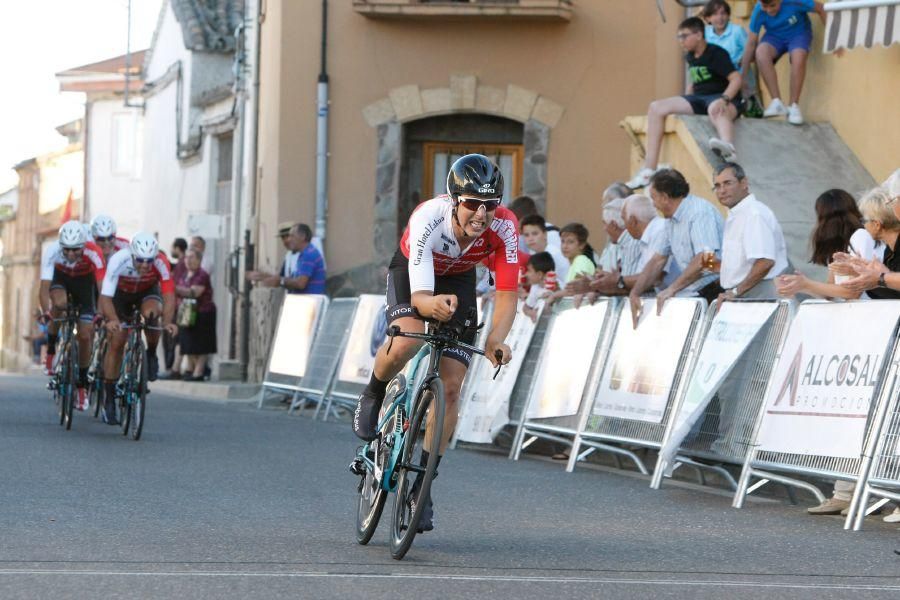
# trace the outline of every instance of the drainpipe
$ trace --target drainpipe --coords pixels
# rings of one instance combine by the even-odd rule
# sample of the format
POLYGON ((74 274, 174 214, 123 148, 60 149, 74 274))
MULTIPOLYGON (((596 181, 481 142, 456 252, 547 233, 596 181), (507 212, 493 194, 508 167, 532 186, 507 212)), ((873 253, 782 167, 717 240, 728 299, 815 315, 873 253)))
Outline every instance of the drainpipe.
POLYGON ((315 235, 321 240, 324 251, 326 232, 328 200, 327 193, 328 141, 328 122, 329 100, 328 90, 329 82, 326 65, 327 35, 327 0, 322 0, 321 62, 321 66, 317 86, 317 143, 316 166, 316 206, 315 235))

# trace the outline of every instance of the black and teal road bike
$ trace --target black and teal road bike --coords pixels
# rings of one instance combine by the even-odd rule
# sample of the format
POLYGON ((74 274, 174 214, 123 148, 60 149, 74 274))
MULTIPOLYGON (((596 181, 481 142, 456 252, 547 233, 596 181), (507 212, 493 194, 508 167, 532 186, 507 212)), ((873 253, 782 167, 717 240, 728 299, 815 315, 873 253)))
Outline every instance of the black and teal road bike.
POLYGON ((78 354, 78 343, 77 336, 80 313, 79 307, 72 304, 71 298, 65 309, 64 316, 52 320, 60 324, 53 366, 53 374, 48 384, 48 388, 55 403, 59 414, 59 424, 69 431, 72 426, 73 414, 78 398, 77 384, 79 377, 78 354))
POLYGON ((395 337, 405 337, 425 341, 424 345, 411 361, 407 370, 408 378, 401 372, 389 383, 378 425, 376 439, 360 448, 349 469, 360 477, 356 529, 358 543, 365 545, 370 541, 379 523, 388 494, 394 493, 390 532, 390 551, 393 558, 401 560, 411 546, 435 476, 445 412, 444 390, 439 371, 442 355, 454 349, 462 349, 484 356, 481 349, 460 341, 466 330, 478 328, 474 310, 461 327, 427 321, 425 333, 402 332, 397 325, 389 328, 390 345, 395 337), (430 445, 426 447, 425 426, 430 416, 435 435, 431 436, 430 445), (420 465, 418 458, 424 448, 429 454, 427 465, 420 465), (418 486, 412 485, 416 476, 420 479, 418 486))

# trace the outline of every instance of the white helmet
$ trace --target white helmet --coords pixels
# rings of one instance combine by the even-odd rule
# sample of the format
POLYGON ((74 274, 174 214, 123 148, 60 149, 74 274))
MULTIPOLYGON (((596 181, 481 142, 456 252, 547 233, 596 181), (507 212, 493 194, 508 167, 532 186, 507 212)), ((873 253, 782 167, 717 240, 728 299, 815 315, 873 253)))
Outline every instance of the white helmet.
POLYGON ((158 243, 155 237, 149 233, 143 232, 138 232, 131 240, 130 247, 133 257, 146 260, 156 258, 159 251, 158 243))
POLYGON ((115 236, 117 229, 115 221, 111 217, 101 214, 94 217, 91 222, 91 233, 94 238, 107 238, 115 236))
POLYGON ((81 223, 76 220, 70 220, 62 225, 59 230, 59 243, 62 248, 83 248, 87 240, 87 237, 81 223))

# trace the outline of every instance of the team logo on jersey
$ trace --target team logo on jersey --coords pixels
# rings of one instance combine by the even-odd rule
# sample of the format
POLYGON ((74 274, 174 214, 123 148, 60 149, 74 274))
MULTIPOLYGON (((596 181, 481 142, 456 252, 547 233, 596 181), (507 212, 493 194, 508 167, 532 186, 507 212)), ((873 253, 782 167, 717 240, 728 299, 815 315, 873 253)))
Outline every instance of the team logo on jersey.
POLYGON ((445 253, 449 252, 449 245, 446 243, 444 243, 442 248, 442 252, 445 253))

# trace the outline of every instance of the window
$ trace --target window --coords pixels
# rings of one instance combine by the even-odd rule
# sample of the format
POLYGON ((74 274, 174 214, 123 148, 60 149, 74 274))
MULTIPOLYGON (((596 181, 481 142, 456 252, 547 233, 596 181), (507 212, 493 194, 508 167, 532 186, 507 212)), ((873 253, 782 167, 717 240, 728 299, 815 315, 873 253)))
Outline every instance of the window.
POLYGON ((522 173, 523 146, 518 144, 498 144, 490 145, 468 144, 454 144, 428 142, 424 143, 424 173, 423 190, 429 190, 432 197, 446 193, 446 175, 453 162, 465 154, 476 153, 483 154, 499 165, 504 178, 503 204, 508 205, 511 200, 520 194, 522 173))
POLYGON ((115 175, 126 175, 136 179, 140 178, 142 170, 142 153, 143 121, 136 112, 126 112, 113 114, 112 121, 111 169, 115 175))

